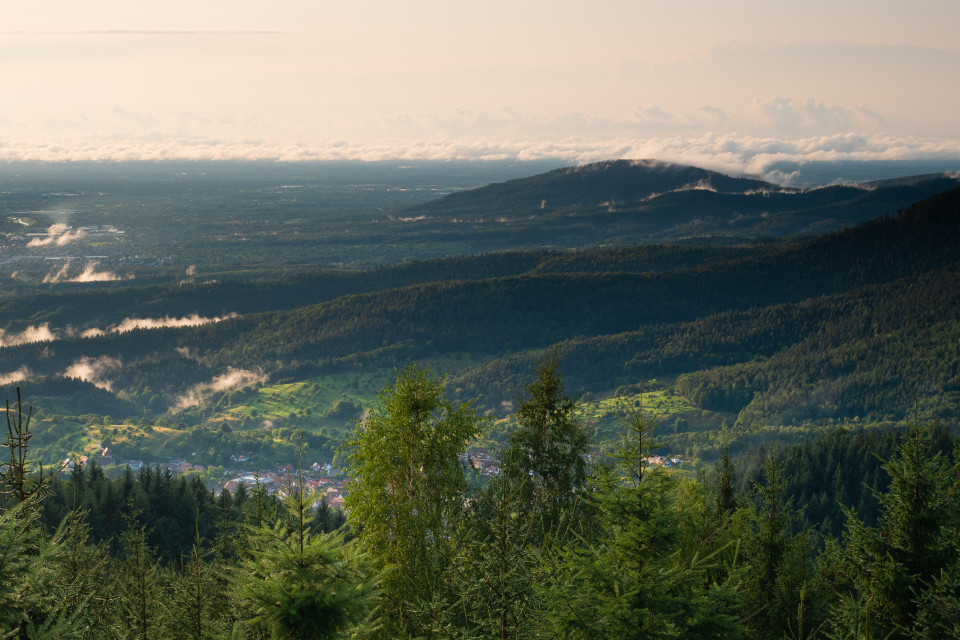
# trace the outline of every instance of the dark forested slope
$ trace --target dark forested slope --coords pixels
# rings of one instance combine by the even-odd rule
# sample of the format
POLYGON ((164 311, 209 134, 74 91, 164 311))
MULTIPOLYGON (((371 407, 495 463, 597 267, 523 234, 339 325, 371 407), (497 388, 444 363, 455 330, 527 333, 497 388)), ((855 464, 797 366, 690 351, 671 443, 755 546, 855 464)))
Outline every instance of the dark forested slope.
MULTIPOLYGON (((26 366, 34 376, 64 375, 69 364, 112 363, 104 379, 130 399, 149 386, 152 394, 172 396, 235 367, 253 368, 274 379, 293 379, 365 364, 392 366, 405 360, 462 352, 493 361, 457 376, 457 386, 498 404, 505 386, 545 349, 559 345, 566 353, 564 365, 575 388, 603 390, 644 377, 681 377, 679 387, 700 406, 736 412, 749 421, 902 412, 904 400, 915 392, 949 399, 958 382, 951 368, 956 357, 936 346, 955 339, 960 189, 922 201, 901 213, 807 240, 722 249, 664 247, 487 255, 400 266, 368 273, 307 277, 242 289, 233 284, 156 289, 157 298, 131 296, 131 307, 122 308, 123 297, 102 305, 114 313, 179 308, 181 313, 207 308, 210 314, 243 309, 244 315, 197 327, 140 330, 80 339, 65 331, 58 340, 0 348, 0 373, 26 366), (314 299, 322 302, 277 310, 269 308, 314 299), (932 387, 919 388, 924 376, 932 387)), ((64 307, 32 320, 66 316, 80 307, 64 307)))
POLYGON ((787 189, 755 179, 731 177, 695 167, 652 161, 626 161, 620 160, 558 170, 539 175, 452 194, 438 200, 415 205, 405 210, 403 214, 440 227, 443 221, 459 223, 451 232, 472 234, 477 227, 493 229, 495 219, 505 240, 516 242, 522 240, 581 247, 585 240, 610 245, 648 243, 697 243, 730 244, 758 238, 794 235, 813 235, 842 228, 878 217, 960 184, 954 177, 934 175, 910 180, 872 183, 868 186, 831 186, 808 190, 787 189), (463 227, 466 222, 473 223, 474 229, 463 227))

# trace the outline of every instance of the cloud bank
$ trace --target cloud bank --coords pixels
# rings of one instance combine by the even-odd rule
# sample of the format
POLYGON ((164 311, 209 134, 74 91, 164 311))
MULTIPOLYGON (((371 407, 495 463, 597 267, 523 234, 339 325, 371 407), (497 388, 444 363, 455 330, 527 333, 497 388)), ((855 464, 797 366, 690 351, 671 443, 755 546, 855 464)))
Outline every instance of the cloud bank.
MULTIPOLYGON (((754 103, 757 121, 778 122, 793 128, 795 136, 773 136, 764 134, 760 127, 755 133, 696 131, 701 125, 685 125, 685 116, 643 109, 644 124, 632 124, 637 133, 631 133, 629 123, 589 122, 584 127, 586 134, 552 136, 545 130, 535 136, 537 127, 530 127, 525 137, 501 137, 484 135, 401 137, 349 141, 329 140, 283 144, 263 140, 186 137, 42 145, 12 145, 0 139, 0 162, 39 161, 264 160, 282 162, 302 162, 332 160, 387 161, 392 160, 557 160, 576 164, 616 158, 642 159, 651 158, 694 165, 734 173, 765 174, 769 166, 776 162, 950 160, 960 158, 960 137, 932 137, 895 135, 877 131, 862 133, 833 132, 824 134, 810 134, 814 121, 848 122, 877 120, 881 117, 866 111, 841 111, 811 102, 803 103, 773 99, 754 103), (646 126, 655 121, 662 124, 646 126)), ((66 267, 48 275, 47 282, 120 278, 114 273, 97 271, 97 265, 88 265, 82 274, 69 279, 66 267)), ((49 235, 41 240, 51 242, 49 235)))

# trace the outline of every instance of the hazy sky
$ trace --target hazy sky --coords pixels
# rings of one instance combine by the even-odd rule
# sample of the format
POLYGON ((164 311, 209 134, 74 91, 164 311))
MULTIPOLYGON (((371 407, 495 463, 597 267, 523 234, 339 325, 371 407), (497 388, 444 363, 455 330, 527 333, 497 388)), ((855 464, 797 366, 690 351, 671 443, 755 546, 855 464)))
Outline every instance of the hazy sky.
POLYGON ((4 6, 0 23, 0 159, 173 158, 557 158, 584 160, 618 157, 651 157, 757 171, 774 159, 960 157, 960 3, 955 0, 811 0, 789 3, 766 0, 516 0, 387 2, 383 0, 168 0, 152 3, 106 0, 35 0, 4 6))

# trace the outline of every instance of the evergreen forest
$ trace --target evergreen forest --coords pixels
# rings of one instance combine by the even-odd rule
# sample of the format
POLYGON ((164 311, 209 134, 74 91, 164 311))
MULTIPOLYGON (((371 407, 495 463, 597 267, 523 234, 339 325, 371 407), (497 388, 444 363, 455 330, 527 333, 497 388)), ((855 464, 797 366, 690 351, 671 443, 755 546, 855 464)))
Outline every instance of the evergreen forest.
POLYGON ((834 431, 811 441, 734 460, 726 450, 713 467, 692 475, 654 463, 656 418, 641 405, 623 404, 619 438, 597 457, 553 356, 540 362, 518 398, 517 427, 498 449, 499 474, 481 479, 465 453, 487 426, 472 403, 450 400, 436 376, 412 363, 403 369, 342 446, 352 478, 345 511, 333 510, 299 478, 272 495, 257 484, 215 494, 198 481, 147 467, 109 479, 95 461, 59 475, 44 474, 30 456, 30 412, 11 407, 0 526, 0 629, 10 638, 960 638, 958 439, 939 423, 921 424, 914 414, 897 430, 834 431))

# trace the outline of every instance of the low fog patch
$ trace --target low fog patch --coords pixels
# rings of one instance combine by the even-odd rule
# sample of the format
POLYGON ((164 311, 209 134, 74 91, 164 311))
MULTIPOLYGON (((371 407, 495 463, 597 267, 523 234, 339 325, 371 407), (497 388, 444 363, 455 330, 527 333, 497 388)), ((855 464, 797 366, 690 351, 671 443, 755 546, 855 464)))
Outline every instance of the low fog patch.
POLYGON ((228 314, 224 316, 210 317, 203 317, 195 313, 190 315, 177 318, 166 316, 162 318, 126 318, 117 325, 110 328, 110 332, 117 333, 123 333, 138 329, 151 329, 185 327, 214 323, 233 318, 238 317, 237 313, 228 314))
POLYGON ((27 243, 26 247, 63 246, 80 239, 85 236, 83 230, 73 231, 71 227, 65 224, 57 223, 48 227, 46 236, 33 238, 27 243))
POLYGON ((107 391, 112 391, 112 382, 104 378, 107 373, 122 366, 122 362, 118 359, 107 356, 101 356, 96 359, 84 356, 67 368, 62 376, 81 379, 107 391))
POLYGON ((30 369, 25 366, 21 366, 21 367, 12 372, 0 374, 0 385, 5 385, 15 383, 29 378, 32 373, 30 369))
POLYGON ((133 275, 122 276, 112 271, 99 271, 99 262, 87 262, 82 270, 78 275, 70 276, 70 261, 68 261, 58 270, 53 270, 44 277, 43 282, 48 283, 73 282, 102 282, 115 281, 127 279, 134 279, 133 275))
POLYGON ((201 404, 214 394, 266 382, 267 376, 261 372, 229 367, 226 372, 213 378, 210 382, 198 384, 178 398, 174 406, 178 409, 184 409, 201 404))
POLYGON ((29 326, 23 331, 19 333, 8 333, 0 328, 0 347, 6 347, 29 343, 53 341, 58 338, 49 328, 49 324, 44 324, 37 326, 29 326))
MULTIPOLYGON (((93 327, 82 330, 78 335, 82 338, 91 338, 104 336, 111 333, 116 334, 126 333, 133 330, 190 327, 219 322, 238 317, 238 313, 231 313, 223 316, 207 317, 195 313, 190 315, 177 318, 166 316, 162 318, 146 318, 130 317, 123 319, 120 323, 110 326, 105 329, 93 327)), ((198 357, 196 351, 191 352, 188 348, 183 347, 176 350, 184 357, 194 359, 198 357)), ((49 339, 56 339, 55 336, 49 339)))

